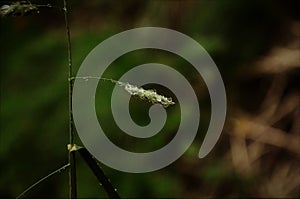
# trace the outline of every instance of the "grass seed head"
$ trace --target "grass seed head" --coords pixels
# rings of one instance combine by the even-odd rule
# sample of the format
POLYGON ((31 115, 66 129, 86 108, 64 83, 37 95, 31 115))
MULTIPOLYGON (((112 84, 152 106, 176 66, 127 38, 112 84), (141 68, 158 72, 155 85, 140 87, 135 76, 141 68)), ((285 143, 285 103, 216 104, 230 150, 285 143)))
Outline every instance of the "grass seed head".
POLYGON ((9 5, 5 5, 1 6, 0 11, 0 15, 4 17, 13 16, 25 16, 34 13, 38 13, 38 7, 32 4, 27 3, 27 2, 22 1, 20 2, 16 2, 12 3, 9 5))
POLYGON ((170 106, 175 104, 172 100, 172 98, 170 97, 168 98, 164 96, 159 94, 154 90, 146 90, 140 87, 135 86, 128 83, 126 83, 125 86, 125 90, 130 94, 134 96, 136 96, 143 100, 147 100, 152 103, 155 104, 160 104, 164 107, 166 108, 170 106))

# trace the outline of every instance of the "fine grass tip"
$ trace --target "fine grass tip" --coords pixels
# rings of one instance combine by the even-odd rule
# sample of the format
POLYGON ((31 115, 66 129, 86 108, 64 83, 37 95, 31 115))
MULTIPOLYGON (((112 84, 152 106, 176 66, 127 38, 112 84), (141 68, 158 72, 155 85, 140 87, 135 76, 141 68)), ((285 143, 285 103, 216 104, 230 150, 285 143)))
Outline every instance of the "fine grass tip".
POLYGON ((36 14, 40 13, 39 8, 50 8, 63 9, 49 4, 44 5, 32 4, 28 1, 16 1, 18 2, 13 2, 9 4, 2 5, 0 8, 0 15, 3 17, 7 17, 14 16, 12 17, 22 16, 26 16, 32 14, 36 14))
POLYGON ((21 1, 17 2, 12 2, 11 4, 7 5, 2 5, 0 9, 0 13, 2 17, 15 16, 24 16, 35 13, 39 13, 38 8, 38 6, 32 4, 25 1, 21 1))
POLYGON ((143 100, 146 100, 152 103, 153 104, 160 104, 165 108, 175 104, 175 102, 173 102, 171 97, 166 97, 157 93, 155 90, 149 89, 151 90, 146 90, 141 87, 138 87, 134 85, 128 84, 130 83, 125 83, 125 90, 130 94, 139 98, 143 100))
POLYGON ((151 102, 153 104, 159 104, 166 108, 170 106, 175 104, 172 99, 171 97, 167 97, 159 94, 154 90, 151 89, 147 90, 141 87, 136 86, 129 83, 126 83, 107 78, 94 77, 90 76, 86 76, 82 77, 72 77, 68 80, 80 79, 84 79, 82 80, 88 81, 88 79, 95 79, 109 81, 116 84, 117 85, 123 87, 130 95, 135 96, 136 96, 141 99, 144 100, 151 102))

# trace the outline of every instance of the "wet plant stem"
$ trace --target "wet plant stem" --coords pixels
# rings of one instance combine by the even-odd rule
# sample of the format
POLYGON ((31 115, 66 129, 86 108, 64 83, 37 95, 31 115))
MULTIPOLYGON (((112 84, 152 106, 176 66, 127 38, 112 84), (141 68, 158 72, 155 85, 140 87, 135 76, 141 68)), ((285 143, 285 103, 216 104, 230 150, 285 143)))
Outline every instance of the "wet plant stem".
MULTIPOLYGON (((77 190, 76 169, 76 155, 74 151, 69 151, 69 155, 68 157, 70 166, 69 173, 69 188, 70 192, 69 195, 70 199, 77 198, 77 190)), ((69 72, 69 78, 73 77, 72 76, 72 55, 71 44, 70 31, 68 15, 68 9, 67 0, 63 0, 64 2, 64 11, 65 25, 67 37, 68 60, 69 72)), ((71 146, 74 144, 74 130, 73 119, 72 102, 72 98, 73 82, 69 80, 69 142, 71 146)))

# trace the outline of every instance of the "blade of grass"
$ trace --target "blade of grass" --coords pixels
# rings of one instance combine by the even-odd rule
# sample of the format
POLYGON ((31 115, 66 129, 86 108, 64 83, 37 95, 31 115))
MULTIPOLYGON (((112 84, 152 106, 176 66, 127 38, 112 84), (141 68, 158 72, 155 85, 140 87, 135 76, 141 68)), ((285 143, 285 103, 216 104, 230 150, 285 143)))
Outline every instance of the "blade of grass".
POLYGON ((101 168, 100 168, 98 164, 91 154, 88 152, 86 148, 81 147, 77 149, 77 150, 93 172, 96 177, 101 185, 102 185, 104 189, 108 195, 110 199, 120 199, 120 197, 117 192, 117 191, 113 186, 110 181, 105 175, 101 168))
POLYGON ((52 172, 46 176, 42 178, 30 186, 19 195, 16 198, 18 199, 22 197, 32 189, 47 179, 55 174, 60 172, 64 170, 70 166, 70 164, 67 164, 63 166, 56 170, 52 172))

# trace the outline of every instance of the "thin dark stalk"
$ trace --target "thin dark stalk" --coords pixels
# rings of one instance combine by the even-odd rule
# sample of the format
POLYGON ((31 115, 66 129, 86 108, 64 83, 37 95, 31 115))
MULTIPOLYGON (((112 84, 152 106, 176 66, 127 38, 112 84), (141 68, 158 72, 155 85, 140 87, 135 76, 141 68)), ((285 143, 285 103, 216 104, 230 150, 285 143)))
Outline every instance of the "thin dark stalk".
POLYGON ((52 172, 46 176, 42 178, 33 184, 24 191, 18 196, 17 195, 17 199, 23 197, 25 194, 38 185, 42 182, 55 174, 60 172, 64 170, 71 165, 69 164, 67 164, 58 169, 52 172))
POLYGON ((113 186, 109 180, 99 166, 96 161, 90 153, 84 148, 79 148, 77 150, 88 165, 93 172, 94 174, 97 178, 100 184, 101 184, 108 195, 110 199, 120 199, 120 197, 117 192, 117 191, 113 186))
MULTIPOLYGON (((69 162, 70 166, 69 175, 70 198, 73 199, 73 198, 77 198, 77 192, 76 171, 76 159, 75 152, 71 151, 69 153, 69 162)), ((70 31, 68 15, 68 11, 67 0, 64 0, 64 10, 65 24, 67 37, 68 57, 69 74, 69 78, 71 78, 73 73, 72 68, 72 55, 71 44, 70 31)), ((72 101, 72 95, 73 85, 72 81, 69 81, 69 142, 71 146, 74 144, 74 129, 73 120, 72 101)))

